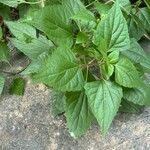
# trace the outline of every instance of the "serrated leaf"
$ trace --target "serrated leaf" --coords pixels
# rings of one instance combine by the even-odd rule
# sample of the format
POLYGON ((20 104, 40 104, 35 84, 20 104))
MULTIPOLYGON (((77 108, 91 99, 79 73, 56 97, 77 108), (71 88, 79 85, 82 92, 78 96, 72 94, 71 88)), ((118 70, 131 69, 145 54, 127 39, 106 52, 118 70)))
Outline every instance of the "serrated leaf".
POLYGON ((129 37, 127 24, 125 18, 124 18, 118 3, 115 3, 113 7, 110 10, 106 17, 102 18, 102 19, 98 25, 98 26, 94 34, 94 38, 93 41, 97 46, 100 46, 100 37, 106 40, 107 46, 107 50, 110 51, 118 50, 120 51, 125 50, 129 48, 130 42, 129 37))
POLYGON ((129 16, 127 20, 128 24, 129 34, 131 38, 135 38, 137 41, 141 39, 141 38, 145 33, 145 31, 143 27, 142 29, 139 25, 139 24, 136 23, 132 16, 130 16, 130 18, 129 16))
POLYGON ((41 68, 40 72, 32 77, 39 82, 42 82, 48 85, 53 87, 58 90, 65 91, 78 91, 82 89, 83 88, 84 80, 83 76, 82 71, 79 64, 78 64, 77 60, 72 52, 67 48, 58 47, 60 48, 56 49, 52 55, 48 57, 47 61, 45 63, 41 68))
POLYGON ((53 43, 44 36, 43 35, 39 35, 39 37, 37 37, 36 29, 29 25, 25 23, 17 22, 6 22, 7 25, 12 33, 16 38, 12 38, 11 41, 14 45, 17 48, 26 55, 32 60, 37 60, 38 57, 44 53, 52 52, 49 50, 53 47, 53 43))
POLYGON ((0 42, 0 61, 8 62, 9 54, 9 50, 6 44, 2 42, 0 42))
POLYGON ((2 3, 11 7, 16 7, 20 4, 25 2, 25 0, 0 0, 0 3, 2 3))
POLYGON ((65 45, 72 46, 73 42, 73 36, 70 19, 73 16, 84 7, 80 0, 63 0, 61 5, 52 5, 44 7, 44 9, 36 11, 30 16, 30 20, 27 21, 32 24, 37 28, 45 33, 49 38, 49 39, 53 41, 56 45, 61 46, 65 44, 65 45))
POLYGON ((150 57, 149 59, 148 54, 145 53, 143 49, 136 41, 137 40, 131 39, 131 46, 127 51, 123 51, 122 54, 129 58, 129 59, 135 63, 137 63, 141 65, 143 67, 149 70, 150 70, 150 57))
POLYGON ((138 16, 140 20, 143 25, 144 29, 148 31, 149 33, 150 31, 150 10, 146 7, 144 8, 140 8, 138 14, 138 16))
POLYGON ((5 79, 4 77, 0 75, 0 95, 1 95, 4 87, 5 79))
POLYGON ((67 125, 71 134, 72 132, 74 136, 77 137, 78 137, 85 133, 88 128, 90 127, 92 119, 92 115, 88 105, 88 102, 87 97, 84 92, 71 92, 66 94, 65 111, 66 112, 65 115, 67 119, 67 125))
POLYGON ((150 106, 150 85, 147 83, 142 83, 144 84, 140 84, 142 85, 136 88, 130 89, 128 89, 124 90, 124 98, 131 102, 134 102, 132 103, 140 105, 145 106, 143 105, 148 106, 150 106))
POLYGON ((23 78, 19 77, 15 79, 14 79, 11 86, 10 85, 9 93, 12 95, 16 95, 23 96, 25 88, 25 80, 23 78))
POLYGON ((55 91, 53 89, 51 98, 52 102, 52 113, 54 116, 55 117, 60 114, 64 112, 65 111, 64 107, 64 103, 66 98, 64 93, 63 92, 55 91))
POLYGON ((122 99, 123 95, 121 87, 116 84, 109 81, 101 80, 102 81, 97 81, 85 84, 85 90, 88 98, 88 102, 91 109, 101 128, 102 133, 105 135, 110 125, 118 110, 121 102, 121 97, 122 99))
POLYGON ((129 113, 138 113, 142 111, 143 110, 143 106, 138 105, 128 101, 124 99, 122 99, 121 105, 119 109, 120 112, 129 113))
POLYGON ((126 58, 121 58, 115 66, 115 81, 119 84, 125 87, 129 87, 129 88, 133 87, 137 87, 139 84, 140 80, 139 75, 137 71, 135 66, 133 65, 131 61, 126 58))

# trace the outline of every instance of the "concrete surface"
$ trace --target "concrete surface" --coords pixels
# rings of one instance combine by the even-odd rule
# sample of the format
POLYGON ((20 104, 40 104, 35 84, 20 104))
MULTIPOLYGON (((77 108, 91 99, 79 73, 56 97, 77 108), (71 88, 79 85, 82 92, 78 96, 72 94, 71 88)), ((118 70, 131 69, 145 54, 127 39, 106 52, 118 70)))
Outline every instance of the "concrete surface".
POLYGON ((62 115, 58 118, 53 118, 51 114, 51 91, 41 84, 36 85, 32 84, 29 79, 27 83, 26 91, 24 97, 13 96, 7 95, 3 96, 0 102, 0 150, 150 150, 150 109, 145 109, 143 113, 135 115, 127 114, 118 114, 114 121, 108 134, 105 138, 101 136, 97 125, 95 124, 90 128, 86 135, 76 140, 71 137, 68 132, 65 126, 65 120, 62 115))
MULTIPOLYGON (((150 108, 145 109, 142 114, 118 114, 112 124, 110 130, 108 134, 105 138, 101 136, 99 131, 99 127, 95 124, 89 129, 85 136, 75 140, 69 134, 65 124, 65 117, 61 116, 57 118, 53 118, 51 111, 51 91, 41 84, 34 84, 29 80, 27 80, 27 83, 24 97, 12 96, 9 95, 7 89, 7 85, 5 90, 5 95, 0 98, 0 150, 150 150, 150 108)), ((5 71, 13 71, 20 70, 29 61, 25 58, 21 58, 21 59, 17 56, 13 57, 14 59, 10 68, 7 66, 5 71)), ((150 48, 150 45, 144 43, 147 52, 150 48)), ((7 84, 8 86, 11 78, 9 75, 9 79, 7 84)))

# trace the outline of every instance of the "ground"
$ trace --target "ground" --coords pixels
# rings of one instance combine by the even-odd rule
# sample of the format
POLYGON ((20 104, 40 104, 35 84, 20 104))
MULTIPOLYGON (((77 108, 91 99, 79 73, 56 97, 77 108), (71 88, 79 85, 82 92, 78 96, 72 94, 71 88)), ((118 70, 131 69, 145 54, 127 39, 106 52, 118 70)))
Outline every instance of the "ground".
MULTIPOLYGON (((52 116, 51 109, 51 90, 46 88, 43 84, 33 84, 31 80, 28 77, 26 86, 25 93, 23 97, 17 96, 13 96, 9 95, 6 86, 5 93, 0 100, 0 150, 150 150, 150 108, 146 108, 141 114, 118 114, 114 120, 108 133, 105 137, 102 137, 98 127, 96 123, 89 129, 85 136, 78 139, 74 139, 71 137, 65 124, 66 124, 65 118, 62 116, 55 118, 52 116)), ((14 65, 11 69, 13 70, 13 67, 19 70, 26 62, 25 58, 20 60, 16 58, 14 65)), ((146 50, 150 49, 148 46, 146 50)), ((6 84, 9 85, 9 82, 6 84)))

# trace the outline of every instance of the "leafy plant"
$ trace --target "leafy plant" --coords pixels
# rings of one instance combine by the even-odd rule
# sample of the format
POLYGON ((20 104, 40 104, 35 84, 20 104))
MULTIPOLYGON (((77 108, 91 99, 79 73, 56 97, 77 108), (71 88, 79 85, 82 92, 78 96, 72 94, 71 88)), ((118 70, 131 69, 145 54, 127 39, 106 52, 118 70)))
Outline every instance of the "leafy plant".
MULTIPOLYGON (((92 122, 96 119, 100 127, 102 134, 106 134, 112 122, 118 111, 134 113, 141 110, 145 106, 150 106, 149 92, 150 88, 146 74, 150 72, 150 59, 139 44, 138 41, 144 36, 149 39, 150 25, 150 16, 149 1, 145 0, 144 2, 140 0, 136 1, 122 0, 111 1, 85 0, 73 0, 53 1, 49 0, 35 1, 2 1, 1 2, 9 6, 16 7, 19 3, 24 3, 22 10, 18 8, 23 15, 18 21, 12 21, 5 18, 5 23, 14 37, 9 38, 10 42, 19 50, 27 56, 31 61, 30 65, 20 75, 30 75, 35 82, 41 82, 56 91, 53 97, 54 115, 60 114, 65 112, 67 122, 67 126, 72 136, 78 137, 85 133, 90 126, 92 122), (23 7, 28 7, 24 12, 23 7), (36 4, 31 6, 27 4, 36 4)), ((2 52, 5 50, 5 54, 0 56, 0 59, 6 60, 6 52, 5 48, 0 48, 2 52)), ((0 81, 1 88, 4 84, 4 79, 0 77, 0 81)))

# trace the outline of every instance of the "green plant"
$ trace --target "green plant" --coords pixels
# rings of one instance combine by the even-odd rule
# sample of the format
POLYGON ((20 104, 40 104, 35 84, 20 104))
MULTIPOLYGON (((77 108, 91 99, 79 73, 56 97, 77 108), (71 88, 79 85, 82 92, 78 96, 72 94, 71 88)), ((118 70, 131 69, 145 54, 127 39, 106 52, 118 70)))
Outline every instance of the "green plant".
MULTIPOLYGON (((150 18, 149 1, 145 0, 144 2, 140 0, 136 1, 122 0, 111 1, 85 0, 63 0, 53 1, 49 0, 33 1, 7 1, 0 0, 0 1, 10 6, 16 6, 21 3, 27 3, 18 7, 22 15, 18 21, 11 21, 6 19, 5 23, 10 30, 13 36, 10 40, 16 48, 25 54, 31 60, 31 64, 20 75, 30 75, 35 82, 41 82, 55 90, 53 98, 54 114, 56 115, 65 112, 68 127, 70 132, 74 137, 78 137, 85 133, 90 126, 95 118, 100 126, 101 132, 105 135, 109 128, 111 123, 118 111, 127 112, 133 112, 141 110, 145 106, 150 106, 149 92, 150 86, 145 73, 149 73, 150 69, 150 58, 137 42, 144 36, 149 39, 150 25, 150 18), (36 4, 31 6, 27 4, 36 4)), ((3 87, 3 78, 1 84, 3 87)))

